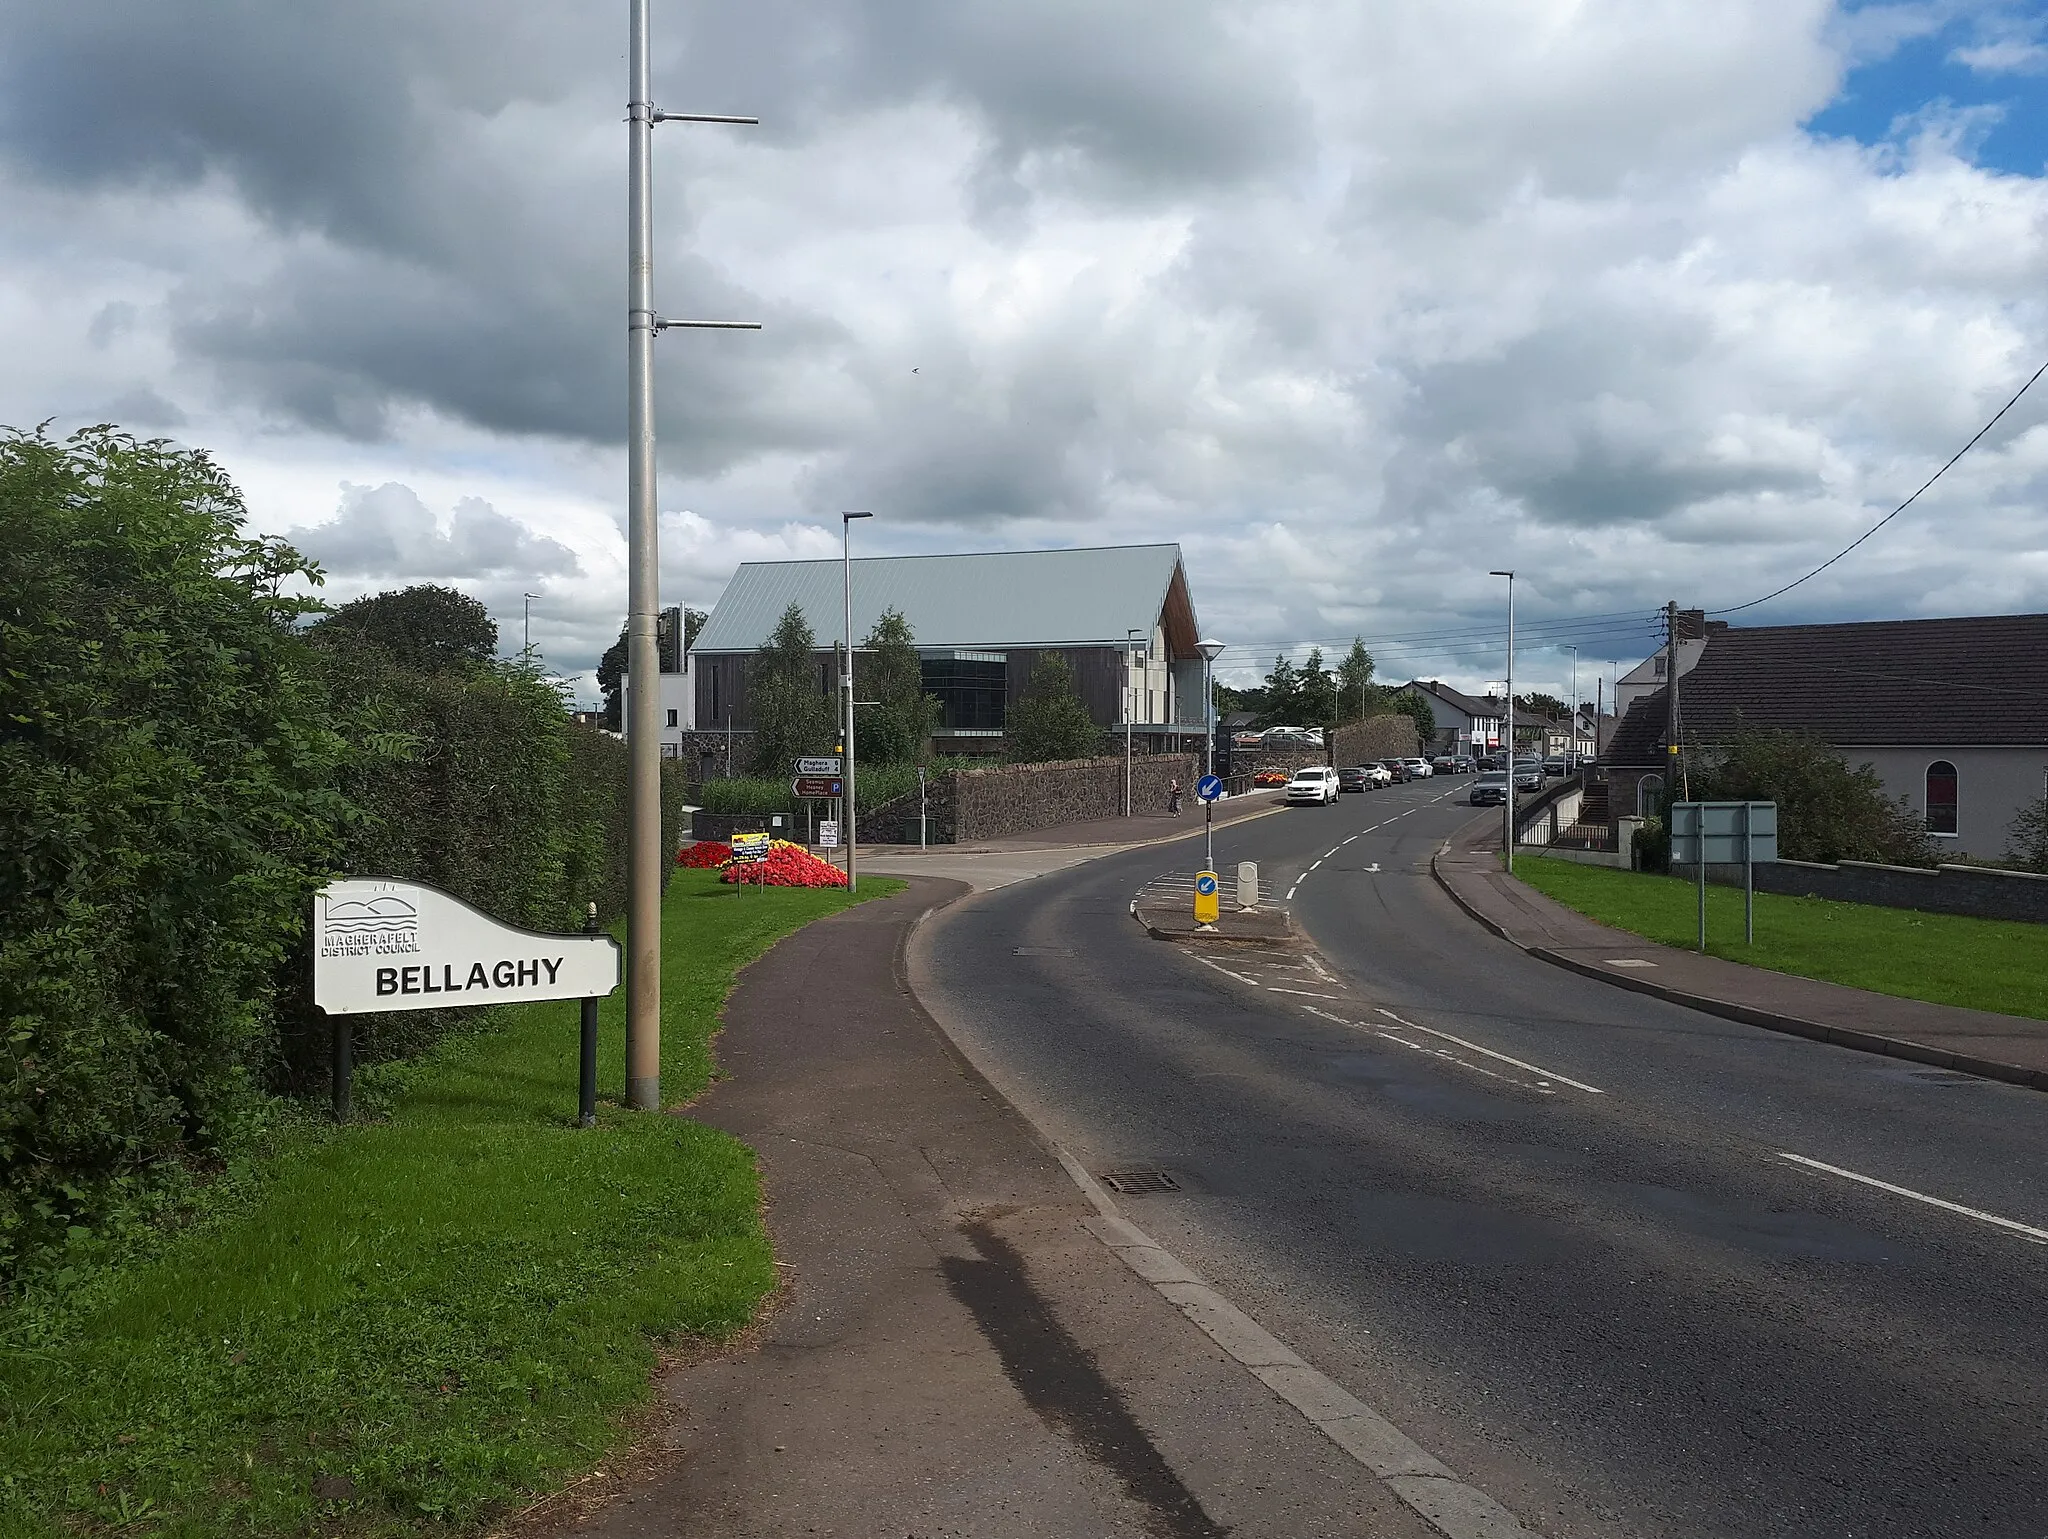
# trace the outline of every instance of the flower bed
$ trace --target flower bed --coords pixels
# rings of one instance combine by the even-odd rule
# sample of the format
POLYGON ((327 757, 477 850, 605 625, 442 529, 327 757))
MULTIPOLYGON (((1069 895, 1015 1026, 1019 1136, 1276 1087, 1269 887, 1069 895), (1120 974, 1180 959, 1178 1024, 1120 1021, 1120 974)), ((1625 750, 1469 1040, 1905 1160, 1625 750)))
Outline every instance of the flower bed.
POLYGON ((810 854, 804 847, 785 841, 771 841, 768 857, 761 861, 748 863, 732 862, 726 864, 720 879, 724 883, 744 883, 750 885, 820 888, 845 886, 847 880, 844 871, 810 854))
POLYGON ((732 858, 732 849, 728 843, 714 840, 698 841, 678 852, 675 863, 680 867, 692 869, 709 869, 721 867, 732 858))

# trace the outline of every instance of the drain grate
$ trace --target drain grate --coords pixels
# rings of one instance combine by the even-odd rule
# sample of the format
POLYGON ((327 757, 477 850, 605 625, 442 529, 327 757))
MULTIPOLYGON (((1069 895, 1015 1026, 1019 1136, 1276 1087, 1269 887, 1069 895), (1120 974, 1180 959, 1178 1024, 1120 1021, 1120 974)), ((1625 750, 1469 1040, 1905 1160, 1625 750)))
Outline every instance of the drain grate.
POLYGON ((1176 1182, 1166 1171, 1153 1169, 1123 1171, 1103 1173, 1099 1179, 1115 1193, 1125 1195, 1142 1195, 1181 1190, 1176 1182))

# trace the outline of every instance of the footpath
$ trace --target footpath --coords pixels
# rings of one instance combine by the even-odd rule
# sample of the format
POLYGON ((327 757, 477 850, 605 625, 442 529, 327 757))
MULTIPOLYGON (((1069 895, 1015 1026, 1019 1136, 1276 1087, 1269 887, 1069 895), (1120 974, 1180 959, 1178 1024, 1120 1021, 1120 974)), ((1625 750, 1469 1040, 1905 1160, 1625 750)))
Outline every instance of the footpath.
POLYGON ((747 1337, 664 1374, 658 1415, 640 1446, 518 1532, 587 1536, 905 1536, 944 1539, 1375 1535, 1422 1539, 1433 1531, 1379 1479, 1258 1379, 1112 1250, 1097 1209, 1027 1122, 979 1076, 910 994, 901 963, 907 936, 931 907, 959 896, 963 885, 920 878, 903 894, 861 905, 799 931, 741 974, 716 1045, 721 1078, 687 1114, 732 1132, 757 1150, 783 1288, 747 1337))
POLYGON ((1469 916, 1534 957, 1589 977, 1762 1028, 2048 1091, 2048 1023, 1892 996, 1754 967, 1663 945, 1600 924, 1510 878, 1501 867, 1499 818, 1489 813, 1460 829, 1431 863, 1436 881, 1469 916))

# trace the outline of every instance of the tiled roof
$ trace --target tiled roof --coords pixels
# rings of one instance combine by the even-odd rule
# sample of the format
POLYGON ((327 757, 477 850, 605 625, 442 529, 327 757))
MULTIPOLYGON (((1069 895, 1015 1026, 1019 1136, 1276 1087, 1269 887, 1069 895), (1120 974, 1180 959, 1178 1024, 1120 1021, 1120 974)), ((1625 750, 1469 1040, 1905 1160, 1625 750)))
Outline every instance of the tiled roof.
POLYGON ((1432 696, 1470 716, 1489 719, 1501 717, 1504 708, 1500 697, 1474 697, 1434 680, 1414 680, 1394 692, 1410 689, 1432 696))
MULTIPOLYGON (((1723 742, 1738 725, 1804 730, 1843 746, 1949 746, 2048 745, 2048 614, 1720 629, 1712 634, 1695 668, 1680 679, 1681 727, 1688 741, 1723 742)), ((1637 699, 1609 745, 1610 763, 1648 766, 1662 760, 1668 707, 1666 690, 1637 699)))

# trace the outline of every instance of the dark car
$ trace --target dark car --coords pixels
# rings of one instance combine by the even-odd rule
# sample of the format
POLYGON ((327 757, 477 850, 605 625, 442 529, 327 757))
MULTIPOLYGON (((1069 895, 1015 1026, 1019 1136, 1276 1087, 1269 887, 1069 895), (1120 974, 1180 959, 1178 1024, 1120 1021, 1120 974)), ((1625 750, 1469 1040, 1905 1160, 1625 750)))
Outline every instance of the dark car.
POLYGON ((1533 760, 1517 761, 1515 772, 1515 787, 1519 792, 1540 792, 1543 788, 1544 773, 1541 761, 1533 760))
POLYGON ((1506 778, 1504 774, 1487 774, 1481 773, 1471 783, 1468 794, 1468 804, 1475 806, 1499 805, 1506 801, 1506 778))
POLYGON ((1399 758, 1389 758, 1379 761, 1383 768, 1389 771, 1392 777, 1392 783, 1406 783, 1413 778, 1407 766, 1399 758))
POLYGON ((1563 777, 1567 772, 1567 766, 1565 758, 1561 755, 1553 755, 1545 758, 1542 762, 1542 770, 1544 775, 1551 777, 1563 777))
POLYGON ((1432 758, 1431 765, 1434 772, 1438 774, 1450 775, 1458 773, 1458 762, 1454 756, 1448 755, 1441 755, 1432 758))
POLYGON ((1361 766, 1343 766, 1338 768, 1339 792, 1364 792, 1371 789, 1373 782, 1366 769, 1361 766))

